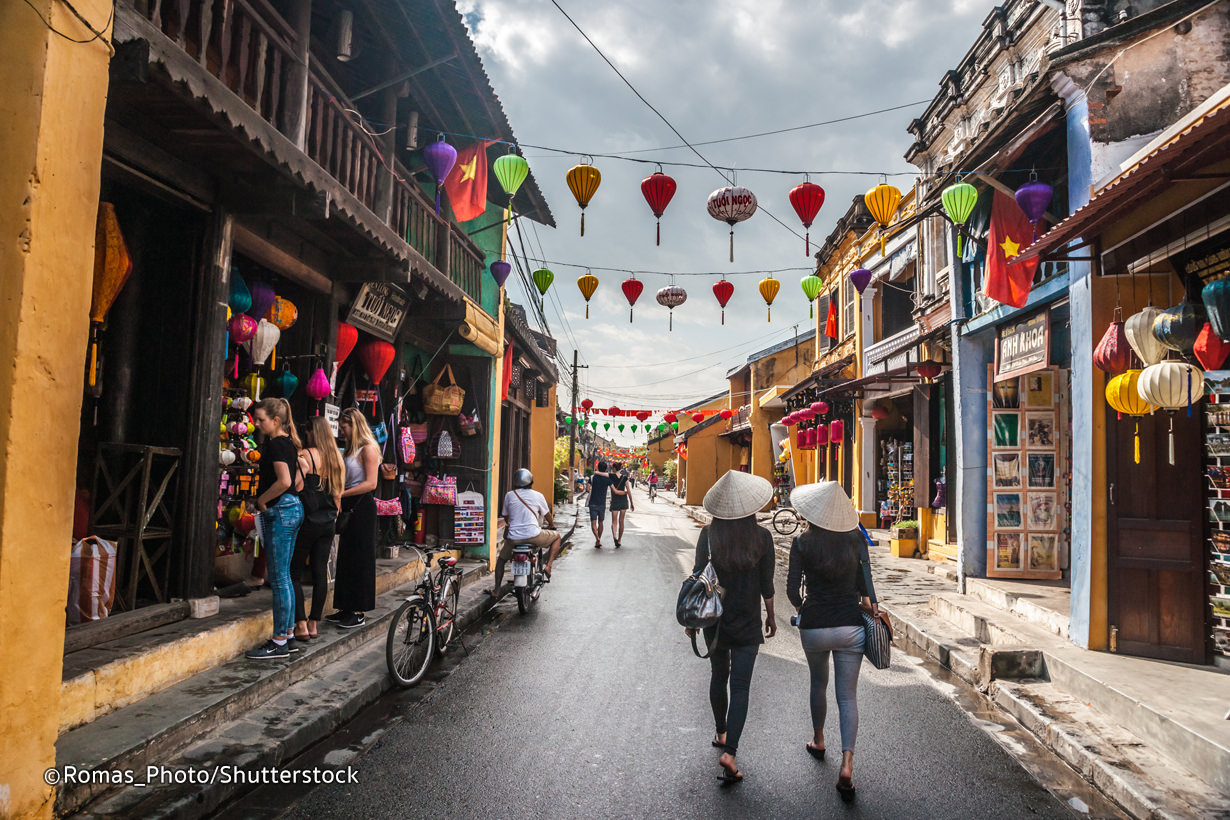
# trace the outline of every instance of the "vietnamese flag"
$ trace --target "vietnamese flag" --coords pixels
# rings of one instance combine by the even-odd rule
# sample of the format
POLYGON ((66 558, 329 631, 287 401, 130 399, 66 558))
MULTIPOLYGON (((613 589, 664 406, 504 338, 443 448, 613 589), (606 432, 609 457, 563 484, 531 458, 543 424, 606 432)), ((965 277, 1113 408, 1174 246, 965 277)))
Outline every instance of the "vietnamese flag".
POLYGON ((1039 261, 1037 257, 1021 262, 1012 261, 1033 241, 1033 227, 1014 199, 1000 191, 995 190, 987 244, 987 264, 983 292, 985 296, 1003 304, 1018 308, 1025 307, 1039 261))
POLYGON ((486 149, 491 143, 487 141, 482 141, 459 152, 454 166, 444 181, 444 186, 456 221, 465 222, 476 218, 484 213, 486 209, 488 171, 487 154, 486 149))
POLYGON ((829 300, 829 306, 825 330, 825 335, 830 338, 835 339, 839 339, 838 326, 838 315, 836 301, 837 292, 835 290, 829 300))

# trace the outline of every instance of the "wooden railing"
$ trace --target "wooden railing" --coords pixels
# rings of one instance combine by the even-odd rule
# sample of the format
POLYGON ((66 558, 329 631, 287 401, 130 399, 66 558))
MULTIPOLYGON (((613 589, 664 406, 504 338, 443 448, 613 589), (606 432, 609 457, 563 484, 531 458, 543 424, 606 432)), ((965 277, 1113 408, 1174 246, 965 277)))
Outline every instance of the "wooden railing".
POLYGON ((304 83, 306 51, 298 47, 294 28, 265 0, 130 0, 134 8, 267 122, 281 132, 355 198, 476 301, 480 301, 484 254, 456 225, 434 211, 434 203, 413 180, 407 170, 363 126, 355 108, 334 80, 312 60, 304 83))

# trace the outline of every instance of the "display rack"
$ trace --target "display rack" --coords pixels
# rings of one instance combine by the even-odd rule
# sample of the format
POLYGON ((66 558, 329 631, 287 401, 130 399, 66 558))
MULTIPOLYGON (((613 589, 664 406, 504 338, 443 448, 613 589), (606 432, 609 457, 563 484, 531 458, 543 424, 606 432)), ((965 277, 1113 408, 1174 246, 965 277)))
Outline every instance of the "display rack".
POLYGON ((773 501, 775 506, 780 506, 788 504, 790 494, 793 488, 793 483, 790 477, 788 467, 786 464, 779 462, 774 465, 773 477, 774 493, 773 501))
POLYGON ((882 477, 877 483, 877 508, 884 508, 884 503, 893 522, 912 519, 915 515, 914 500, 914 476, 913 443, 896 439, 882 438, 880 442, 881 453, 880 462, 880 473, 882 477))
POLYGON ((1208 487, 1209 535, 1206 542, 1209 550, 1209 595, 1214 653, 1224 658, 1230 658, 1230 393, 1209 394, 1209 402, 1206 406, 1206 483, 1208 487))

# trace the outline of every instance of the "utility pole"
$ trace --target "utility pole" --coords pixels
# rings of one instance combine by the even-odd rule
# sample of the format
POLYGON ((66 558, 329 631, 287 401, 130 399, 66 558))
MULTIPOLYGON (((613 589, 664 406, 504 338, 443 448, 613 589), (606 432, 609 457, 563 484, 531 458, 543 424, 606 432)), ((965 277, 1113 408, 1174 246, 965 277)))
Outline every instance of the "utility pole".
POLYGON ((575 463, 577 436, 576 432, 577 428, 578 396, 579 389, 578 376, 580 367, 578 363, 578 350, 574 349, 572 372, 571 407, 573 423, 569 428, 570 433, 569 456, 569 495, 570 503, 575 503, 575 479, 571 473, 575 463))

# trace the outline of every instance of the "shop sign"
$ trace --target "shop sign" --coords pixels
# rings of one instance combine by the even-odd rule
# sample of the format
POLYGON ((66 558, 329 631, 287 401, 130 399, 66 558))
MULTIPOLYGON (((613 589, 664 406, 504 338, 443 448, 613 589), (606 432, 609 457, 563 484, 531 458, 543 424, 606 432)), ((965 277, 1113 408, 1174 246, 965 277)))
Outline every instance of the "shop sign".
POLYGON ((409 299, 407 295, 386 283, 365 283, 351 307, 347 319, 349 323, 388 342, 395 342, 397 331, 407 310, 409 299))
POLYGON ((324 408, 324 416, 331 429, 332 433, 336 439, 339 435, 339 431, 340 407, 330 403, 325 403, 324 408))
POLYGON ((999 328, 997 338, 995 371, 996 379, 1035 371, 1049 366, 1050 323, 1048 309, 1040 313, 1016 323, 999 328))

